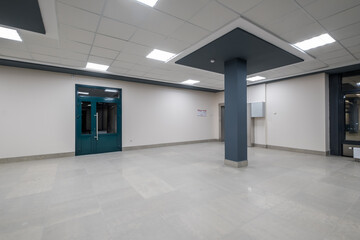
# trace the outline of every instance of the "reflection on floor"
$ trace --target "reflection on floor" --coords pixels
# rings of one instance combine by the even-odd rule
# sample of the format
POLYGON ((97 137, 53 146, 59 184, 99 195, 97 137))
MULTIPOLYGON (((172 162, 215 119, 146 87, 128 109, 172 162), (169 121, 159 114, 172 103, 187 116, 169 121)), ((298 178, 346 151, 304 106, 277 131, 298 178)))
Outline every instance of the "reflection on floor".
POLYGON ((197 144, 58 159, 0 164, 0 239, 45 239, 82 239, 86 240, 125 239, 154 239, 158 240, 195 239, 234 239, 319 240, 360 239, 360 163, 356 163, 347 158, 319 156, 256 148, 249 148, 249 167, 240 170, 223 166, 224 147, 222 143, 197 144))

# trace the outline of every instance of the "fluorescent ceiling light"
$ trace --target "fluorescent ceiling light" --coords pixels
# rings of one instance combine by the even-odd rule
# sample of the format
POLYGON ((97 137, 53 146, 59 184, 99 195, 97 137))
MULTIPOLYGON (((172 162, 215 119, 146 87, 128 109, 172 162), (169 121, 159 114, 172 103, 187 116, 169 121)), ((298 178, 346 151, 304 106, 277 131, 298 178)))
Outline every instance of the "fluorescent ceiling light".
POLYGON ((105 89, 105 92, 109 92, 116 93, 119 91, 115 89, 105 89))
POLYGON ((183 81, 182 84, 193 85, 200 82, 201 81, 196 80, 188 79, 190 80, 183 81))
POLYGON ((109 67, 110 66, 99 64, 88 62, 86 66, 86 68, 96 70, 102 71, 106 71, 109 67))
POLYGON ((3 38, 11 40, 19 41, 22 42, 22 40, 17 31, 13 29, 2 27, 0 27, 0 37, 3 38))
POLYGON ((305 51, 310 49, 315 48, 329 44, 335 42, 335 40, 328 34, 322 34, 322 35, 303 41, 296 43, 293 45, 305 51))
POLYGON ((156 49, 154 49, 151 53, 147 55, 147 59, 148 58, 161 61, 166 62, 173 58, 176 54, 160 50, 156 49))
POLYGON ((85 95, 89 95, 89 92, 84 92, 78 91, 78 94, 85 95))
POLYGON ((154 7, 156 4, 158 0, 137 0, 137 1, 147 5, 151 7, 154 7))
POLYGON ((247 81, 257 81, 267 79, 264 77, 258 76, 254 76, 256 77, 247 78, 247 81))

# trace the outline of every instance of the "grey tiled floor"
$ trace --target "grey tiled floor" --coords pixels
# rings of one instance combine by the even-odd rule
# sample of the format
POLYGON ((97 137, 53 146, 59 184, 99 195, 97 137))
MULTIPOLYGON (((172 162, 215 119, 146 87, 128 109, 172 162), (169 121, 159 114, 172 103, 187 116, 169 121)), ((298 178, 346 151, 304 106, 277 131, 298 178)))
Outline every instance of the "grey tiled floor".
POLYGON ((220 142, 169 147, 58 159, 45 160, 0 164, 0 239, 29 239, 33 240, 80 239, 89 240, 126 239, 188 239, 234 239, 319 240, 360 239, 360 163, 356 163, 347 158, 335 157, 326 157, 256 148, 249 148, 249 168, 235 169, 223 166, 224 146, 220 142))

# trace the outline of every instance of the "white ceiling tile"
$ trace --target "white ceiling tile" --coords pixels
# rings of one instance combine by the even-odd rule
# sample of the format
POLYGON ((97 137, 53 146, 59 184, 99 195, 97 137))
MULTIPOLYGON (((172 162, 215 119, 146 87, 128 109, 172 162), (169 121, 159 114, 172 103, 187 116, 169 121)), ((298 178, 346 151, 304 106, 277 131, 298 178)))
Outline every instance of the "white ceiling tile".
POLYGON ((189 23, 185 23, 177 29, 176 28, 175 32, 170 35, 173 38, 178 39, 184 42, 193 43, 195 43, 201 40, 210 34, 210 33, 211 32, 206 30, 189 23))
POLYGON ((302 6, 305 6, 313 2, 318 1, 316 0, 296 0, 296 2, 302 6))
POLYGON ((130 54, 137 55, 143 57, 147 56, 152 50, 152 48, 145 46, 130 42, 126 42, 124 48, 123 47, 122 52, 130 54))
POLYGON ((22 32, 18 34, 20 34, 23 41, 22 45, 23 44, 34 44, 43 46, 48 47, 59 47, 59 43, 58 39, 56 39, 50 38, 45 35, 27 31, 20 31, 22 32))
POLYGON ((266 0, 259 4, 255 7, 245 13, 243 16, 253 22, 261 26, 268 26, 274 21, 289 13, 300 9, 300 8, 294 1, 284 0, 266 0))
POLYGON ((343 49, 343 48, 339 43, 335 42, 336 43, 333 43, 316 48, 305 51, 315 57, 319 56, 328 52, 331 52, 336 50, 343 49))
POLYGON ((217 1, 223 4, 229 8, 241 14, 256 6, 258 4, 264 0, 240 0, 242 1, 236 0, 219 0, 217 1))
POLYGON ((134 65, 132 69, 133 70, 141 71, 144 72, 148 72, 152 70, 152 67, 141 65, 134 65))
POLYGON ((310 13, 313 17, 319 20, 330 16, 356 6, 360 4, 359 0, 340 0, 342 1, 336 0, 317 0, 308 5, 304 7, 306 11, 310 13))
POLYGON ((47 63, 51 63, 60 64, 60 58, 52 56, 45 55, 32 53, 31 56, 32 56, 34 60, 45 63, 45 64, 47 63))
POLYGON ((296 67, 306 71, 307 71, 323 68, 328 66, 322 62, 318 60, 313 60, 309 61, 303 62, 296 64, 296 67))
POLYGON ((131 69, 136 65, 133 63, 131 63, 123 61, 114 61, 111 66, 113 67, 120 68, 131 69))
POLYGON ((61 59, 60 61, 61 65, 68 66, 66 67, 81 68, 85 68, 87 63, 86 61, 81 61, 70 59, 61 59))
POLYGON ((174 76, 172 73, 172 71, 170 71, 163 69, 154 69, 156 68, 152 69, 149 73, 151 73, 167 76, 174 76))
POLYGON ((113 61, 112 59, 104 58, 96 56, 89 56, 88 62, 99 64, 110 66, 111 65, 113 61))
POLYGON ((314 24, 311 24, 299 27, 281 35, 281 38, 287 41, 292 44, 298 42, 317 36, 323 33, 325 33, 325 31, 321 25, 317 23, 312 23, 314 24))
POLYGON ((28 52, 19 50, 13 49, 4 48, 0 47, 0 55, 1 57, 4 56, 17 58, 22 59, 32 59, 31 55, 28 52))
POLYGON ((360 59, 360 53, 356 53, 358 54, 355 54, 355 56, 359 61, 360 59))
POLYGON ((136 43, 146 46, 152 47, 156 46, 165 39, 165 36, 155 33, 152 32, 139 29, 133 36, 130 41, 136 43))
POLYGON ((358 45, 357 45, 350 47, 347 48, 351 53, 356 54, 360 53, 360 44, 358 45))
POLYGON ((147 73, 143 71, 131 70, 129 70, 127 73, 128 75, 137 77, 141 77, 145 75, 147 73))
POLYGON ((355 23, 360 22, 360 13, 359 15, 360 9, 360 5, 358 6, 339 13, 330 17, 320 20, 320 23, 329 31, 333 31, 347 26, 355 23))
POLYGON ((57 15, 59 22, 65 24, 77 27, 78 28, 95 32, 99 21, 101 16, 76 8, 57 2, 57 15))
POLYGON ((102 13, 102 9, 105 2, 105 0, 57 0, 60 2, 73 6, 89 11, 95 13, 100 14, 102 13))
POLYGON ((75 60, 85 62, 87 61, 88 55, 86 54, 77 53, 72 51, 64 50, 60 53, 60 55, 61 57, 67 59, 75 60))
POLYGON ((136 30, 136 28, 127 24, 123 23, 107 18, 102 18, 101 20, 98 31, 98 33, 109 36, 121 39, 128 40, 129 40, 136 30))
POLYGON ((76 28, 66 25, 60 24, 59 26, 60 34, 61 38, 64 38, 68 40, 84 43, 88 44, 92 44, 95 36, 96 35, 92 32, 76 28))
POLYGON ((121 74, 119 75, 123 74, 126 74, 129 70, 130 69, 120 68, 114 67, 110 67, 108 70, 108 72, 116 74, 121 74))
POLYGON ((132 54, 124 53, 126 52, 122 52, 118 55, 117 60, 122 61, 133 63, 138 63, 142 61, 143 59, 144 61, 145 56, 140 56, 132 54))
POLYGON ((343 44, 346 47, 350 47, 355 46, 360 44, 360 35, 357 36, 345 39, 340 41, 342 45, 343 44))
POLYGON ((151 79, 165 81, 169 82, 169 78, 166 76, 158 74, 152 73, 147 73, 143 76, 146 78, 150 78, 151 79))
POLYGON ((167 64, 161 61, 154 60, 152 59, 144 58, 144 60, 140 63, 139 64, 153 68, 166 68, 166 66, 167 64))
POLYGON ((343 64, 357 60, 354 57, 349 54, 348 55, 336 58, 329 59, 325 60, 323 60, 323 62, 329 65, 339 64, 343 64))
POLYGON ((182 42, 182 41, 176 39, 170 38, 168 38, 160 42, 159 43, 159 44, 154 46, 155 48, 160 49, 164 51, 172 52, 175 53, 179 53, 189 47, 190 47, 190 44, 182 42))
POLYGON ((138 26, 153 32, 165 35, 168 35, 174 32, 174 30, 181 26, 184 22, 185 21, 179 20, 179 19, 169 15, 163 13, 159 11, 153 10, 142 23, 137 25, 138 26))
POLYGON ((45 47, 37 45, 28 45, 28 48, 29 52, 34 53, 45 55, 54 56, 60 56, 62 51, 62 49, 57 48, 53 48, 45 47))
POLYGON ((98 34, 96 34, 94 45, 100 47, 117 51, 121 51, 125 45, 126 43, 126 41, 102 35, 98 34))
POLYGON ((184 20, 188 20, 198 12, 205 4, 209 2, 209 0, 180 0, 182 1, 176 0, 168 0, 164 1, 160 1, 156 4, 155 8, 174 16, 184 20))
POLYGON ((290 12, 292 13, 287 14, 275 21, 267 27, 267 30, 279 36, 283 35, 289 32, 291 32, 295 29, 298 29, 302 27, 310 25, 315 23, 312 19, 301 10, 298 10, 294 11, 290 12))
POLYGON ((107 49, 94 46, 93 46, 90 54, 94 56, 97 56, 105 58, 114 59, 118 56, 119 52, 117 51, 107 49))
POLYGON ((331 36, 337 40, 341 40, 359 35, 360 35, 360 22, 358 23, 356 23, 334 31, 330 33, 331 36))
POLYGON ((144 22, 152 11, 156 11, 152 8, 133 0, 108 0, 103 15, 110 18, 116 19, 122 22, 127 23, 131 25, 140 25, 144 22))
POLYGON ((318 56, 317 55, 317 59, 321 60, 322 61, 335 58, 342 57, 348 55, 348 52, 344 49, 340 49, 338 50, 337 50, 325 53, 318 56))
POLYGON ((0 47, 3 48, 14 49, 18 50, 27 51, 26 44, 25 46, 24 42, 15 41, 2 38, 0 38, 0 47))
POLYGON ((234 20, 239 17, 239 15, 224 7, 218 3, 216 2, 211 2, 211 3, 207 5, 202 9, 193 17, 189 20, 192 23, 196 25, 204 28, 211 31, 214 31, 234 20))
POLYGON ((72 41, 65 40, 61 40, 59 44, 60 44, 60 48, 66 49, 72 51, 81 53, 85 54, 89 54, 91 47, 90 45, 85 44, 72 41))

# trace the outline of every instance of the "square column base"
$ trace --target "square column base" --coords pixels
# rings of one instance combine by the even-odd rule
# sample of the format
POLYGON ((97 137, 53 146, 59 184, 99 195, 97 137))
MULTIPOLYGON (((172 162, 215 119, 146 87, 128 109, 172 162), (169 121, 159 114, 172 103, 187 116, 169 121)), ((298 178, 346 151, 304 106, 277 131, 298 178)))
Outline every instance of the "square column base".
POLYGON ((248 165, 248 161, 246 160, 247 161, 242 161, 238 162, 225 159, 224 162, 225 165, 228 166, 232 167, 237 168, 247 167, 248 165))

